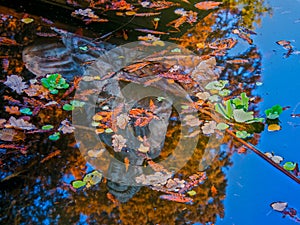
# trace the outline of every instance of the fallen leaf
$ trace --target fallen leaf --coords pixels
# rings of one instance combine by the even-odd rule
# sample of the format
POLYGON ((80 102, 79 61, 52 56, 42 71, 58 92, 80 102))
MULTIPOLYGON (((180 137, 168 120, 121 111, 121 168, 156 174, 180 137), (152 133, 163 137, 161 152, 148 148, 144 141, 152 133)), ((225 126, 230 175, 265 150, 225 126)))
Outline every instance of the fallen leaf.
POLYGON ((284 160, 283 157, 276 155, 272 154, 274 153, 266 152, 265 155, 273 161, 278 164, 279 164, 284 160))
POLYGON ((139 152, 146 153, 150 150, 150 147, 146 146, 145 147, 143 143, 141 143, 139 148, 138 149, 139 152))
POLYGON ((70 122, 66 119, 62 121, 61 124, 61 125, 58 129, 58 131, 60 131, 64 134, 66 134, 73 133, 75 129, 76 128, 72 126, 70 122))
POLYGON ((130 117, 126 114, 120 114, 117 118, 117 126, 121 129, 125 129, 125 128, 127 125, 130 119, 130 117))
POLYGON ((6 123, 6 119, 0 119, 0 128, 3 128, 5 123, 6 123))
POLYGON ((125 147, 126 147, 126 142, 127 140, 121 135, 114 134, 112 137, 112 146, 114 147, 114 151, 117 152, 121 152, 122 148, 125 147))
POLYGON ((20 115, 21 114, 19 110, 19 107, 17 106, 5 106, 5 111, 9 113, 9 114, 16 115, 20 115))
POLYGON ((29 86, 25 84, 26 83, 21 81, 24 80, 20 77, 16 75, 12 75, 7 77, 7 81, 4 82, 4 84, 11 88, 11 89, 15 91, 19 94, 21 94, 23 91, 25 89, 29 86))
POLYGON ((277 131, 281 130, 281 126, 277 124, 271 124, 269 125, 268 126, 268 131, 273 132, 273 131, 277 131))
POLYGON ((183 120, 184 120, 186 125, 194 127, 192 126, 199 126, 201 123, 201 121, 196 117, 192 115, 188 115, 186 116, 185 116, 183 120))
POLYGON ((285 210, 287 208, 288 204, 287 202, 283 202, 277 201, 279 202, 274 202, 269 205, 271 206, 273 210, 281 212, 285 210))
POLYGON ((213 197, 217 195, 218 193, 218 192, 214 185, 212 185, 210 189, 211 191, 211 193, 213 197))
POLYGON ((214 121, 211 121, 207 122, 201 127, 203 134, 207 134, 205 135, 211 134, 215 132, 215 129, 217 129, 217 123, 214 121))
POLYGON ((222 2, 206 1, 204 2, 200 2, 195 4, 194 6, 199 9, 202 10, 208 10, 213 9, 217 7, 221 4, 222 4, 222 2))
POLYGON ((16 119, 15 117, 11 116, 9 120, 10 125, 13 127, 25 130, 29 130, 36 129, 36 127, 32 124, 28 122, 23 119, 16 119))

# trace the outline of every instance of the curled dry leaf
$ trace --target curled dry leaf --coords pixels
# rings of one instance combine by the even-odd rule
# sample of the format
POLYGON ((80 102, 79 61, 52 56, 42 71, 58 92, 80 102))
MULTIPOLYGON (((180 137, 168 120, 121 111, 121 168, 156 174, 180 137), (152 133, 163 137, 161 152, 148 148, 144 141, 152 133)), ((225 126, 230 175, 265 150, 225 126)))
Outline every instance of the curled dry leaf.
POLYGON ((25 89, 29 86, 25 84, 26 83, 21 81, 24 80, 20 77, 16 75, 10 75, 12 76, 8 76, 6 81, 3 83, 19 94, 21 94, 23 91, 25 89))
POLYGON ((32 130, 37 128, 32 124, 28 122, 23 119, 16 119, 15 117, 11 116, 9 120, 10 127, 11 126, 15 128, 26 130, 32 130))
POLYGON ((116 152, 120 152, 124 146, 125 148, 126 146, 126 142, 127 140, 121 135, 114 134, 112 137, 112 146, 114 147, 114 151, 116 152))

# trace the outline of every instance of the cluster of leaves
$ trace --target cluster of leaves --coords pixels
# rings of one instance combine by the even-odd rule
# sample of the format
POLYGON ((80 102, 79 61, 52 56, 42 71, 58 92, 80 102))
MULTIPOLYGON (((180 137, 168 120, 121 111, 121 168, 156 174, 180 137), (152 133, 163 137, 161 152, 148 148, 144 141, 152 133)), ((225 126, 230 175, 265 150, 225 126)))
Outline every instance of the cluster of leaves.
POLYGON ((83 187, 90 188, 90 187, 95 185, 101 182, 102 178, 102 173, 96 170, 86 174, 83 178, 82 180, 75 180, 71 182, 71 185, 76 189, 82 188, 83 187))

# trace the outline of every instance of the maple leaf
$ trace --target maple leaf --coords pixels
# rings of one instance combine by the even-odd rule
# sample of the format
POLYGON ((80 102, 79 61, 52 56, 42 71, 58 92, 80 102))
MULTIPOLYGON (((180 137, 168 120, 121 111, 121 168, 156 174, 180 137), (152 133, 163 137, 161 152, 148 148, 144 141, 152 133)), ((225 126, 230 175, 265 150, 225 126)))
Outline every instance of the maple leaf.
POLYGON ((32 124, 28 122, 23 119, 16 119, 15 117, 11 116, 9 120, 10 125, 13 127, 25 130, 29 130, 36 129, 36 127, 32 124))
POLYGON ((4 84, 11 88, 11 89, 15 91, 19 94, 21 94, 23 91, 25 89, 29 86, 25 84, 26 83, 21 81, 24 80, 20 77, 16 75, 12 75, 7 77, 7 81, 4 82, 4 84))

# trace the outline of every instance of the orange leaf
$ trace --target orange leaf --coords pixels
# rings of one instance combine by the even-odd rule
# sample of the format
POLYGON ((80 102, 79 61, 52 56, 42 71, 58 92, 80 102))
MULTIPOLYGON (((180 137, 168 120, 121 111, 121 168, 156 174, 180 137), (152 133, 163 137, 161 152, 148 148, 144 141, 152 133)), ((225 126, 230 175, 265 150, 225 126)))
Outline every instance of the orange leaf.
POLYGON ((200 2, 194 5, 197 8, 201 10, 208 10, 213 9, 217 7, 221 4, 223 3, 221 2, 207 1, 205 2, 200 2))
POLYGON ((150 99, 149 103, 150 111, 154 112, 153 111, 157 108, 156 107, 152 99, 150 99))
POLYGON ((19 108, 18 106, 14 106, 8 107, 10 106, 5 106, 5 111, 9 113, 9 114, 20 115, 19 108))
POLYGON ((212 185, 211 188, 211 193, 214 198, 215 194, 216 196, 218 192, 214 185, 212 185))

